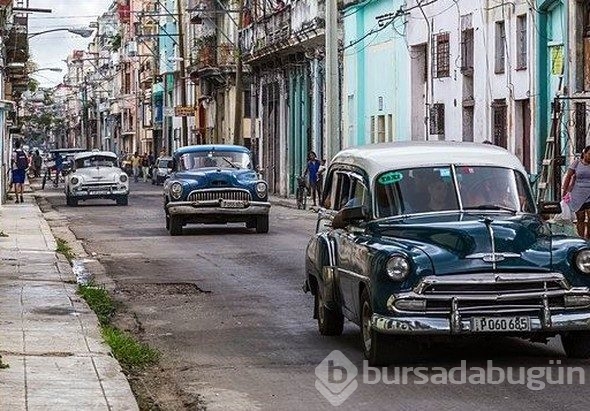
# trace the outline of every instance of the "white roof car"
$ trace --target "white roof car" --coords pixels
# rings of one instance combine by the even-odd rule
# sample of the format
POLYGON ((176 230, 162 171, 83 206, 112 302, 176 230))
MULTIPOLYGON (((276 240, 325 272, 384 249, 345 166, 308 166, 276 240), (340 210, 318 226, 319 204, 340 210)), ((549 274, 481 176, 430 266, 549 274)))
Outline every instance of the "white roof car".
POLYGON ((377 176, 384 172, 409 168, 448 165, 492 166, 508 168, 517 170, 526 175, 526 171, 517 157, 503 148, 488 144, 440 141, 419 141, 414 142, 405 142, 383 143, 349 148, 342 151, 333 158, 332 164, 340 163, 358 166, 367 172, 371 181, 377 176))

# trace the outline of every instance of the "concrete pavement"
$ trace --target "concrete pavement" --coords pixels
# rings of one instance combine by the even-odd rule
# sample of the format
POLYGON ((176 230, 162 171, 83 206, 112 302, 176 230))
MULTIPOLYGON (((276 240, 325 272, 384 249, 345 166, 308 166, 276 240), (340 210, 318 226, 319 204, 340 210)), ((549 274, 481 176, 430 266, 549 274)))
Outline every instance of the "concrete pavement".
POLYGON ((111 356, 109 348, 102 340, 96 316, 84 301, 76 293, 76 280, 69 264, 62 256, 56 254, 56 243, 48 225, 30 194, 25 194, 25 204, 10 203, 0 207, 0 230, 8 237, 0 237, 0 353, 3 362, 9 368, 0 369, 0 410, 139 410, 128 382, 117 361, 111 356))

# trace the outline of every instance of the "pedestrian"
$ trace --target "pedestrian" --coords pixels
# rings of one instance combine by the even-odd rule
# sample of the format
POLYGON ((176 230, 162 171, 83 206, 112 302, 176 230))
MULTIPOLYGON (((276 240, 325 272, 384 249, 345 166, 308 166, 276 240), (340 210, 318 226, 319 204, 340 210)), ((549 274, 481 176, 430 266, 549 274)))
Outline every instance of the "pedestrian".
POLYGON ((316 199, 316 195, 319 201, 320 195, 318 181, 318 172, 321 165, 320 161, 317 159, 317 155, 312 150, 308 154, 308 160, 306 168, 303 176, 308 176, 308 181, 310 189, 312 196, 313 206, 317 206, 316 199))
POLYGON ((35 150, 34 155, 33 153, 32 163, 35 177, 39 177, 42 165, 42 158, 39 152, 39 150, 35 150))
POLYGON ((54 186, 57 187, 59 183, 59 177, 63 169, 63 158, 59 152, 55 152, 54 158, 56 175, 55 174, 54 186))
POLYGON ((133 174, 135 184, 139 181, 139 172, 141 164, 141 159, 138 154, 138 152, 134 152, 133 156, 131 158, 131 163, 133 174))
POLYGON ((148 178, 149 172, 149 161, 147 153, 144 153, 141 160, 142 172, 143 178, 143 182, 146 183, 148 178))
POLYGON ((583 150, 580 159, 577 159, 571 163, 568 169, 564 180, 562 192, 562 197, 565 198, 568 193, 570 198, 568 204, 570 208, 576 214, 576 227, 579 236, 586 238, 590 238, 590 146, 586 146, 583 150))
POLYGON ((19 139, 15 143, 15 149, 13 153, 12 160, 12 182, 15 188, 16 203, 24 203, 23 194, 23 187, 26 175, 26 171, 28 167, 29 163, 27 155, 21 147, 21 143, 19 139))

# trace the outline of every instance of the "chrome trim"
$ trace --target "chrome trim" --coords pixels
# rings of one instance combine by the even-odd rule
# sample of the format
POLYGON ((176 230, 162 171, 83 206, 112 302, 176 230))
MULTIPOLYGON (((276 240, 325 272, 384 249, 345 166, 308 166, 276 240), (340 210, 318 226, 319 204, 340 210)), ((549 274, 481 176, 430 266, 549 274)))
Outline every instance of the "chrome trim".
POLYGON ((219 202, 220 199, 227 200, 235 200, 248 202, 252 200, 251 193, 247 190, 238 188, 224 187, 226 188, 208 189, 198 189, 190 192, 187 197, 187 201, 192 202, 200 202, 210 201, 219 202))
MULTIPOLYGON (((471 319, 462 319, 457 323, 452 322, 449 318, 443 317, 428 317, 417 315, 418 316, 400 317, 386 316, 378 314, 373 314, 371 321, 371 325, 373 329, 381 333, 390 334, 428 334, 432 335, 467 334, 471 333, 471 319)), ((551 321, 548 326, 539 318, 532 316, 530 318, 531 330, 520 334, 530 334, 532 332, 556 332, 580 330, 590 330, 590 311, 578 312, 557 313, 551 316, 551 321)), ((505 334, 519 334, 516 330, 505 334)))
POLYGON ((337 268, 338 273, 342 273, 344 275, 362 280, 366 282, 369 282, 369 277, 356 273, 352 271, 340 268, 337 268))

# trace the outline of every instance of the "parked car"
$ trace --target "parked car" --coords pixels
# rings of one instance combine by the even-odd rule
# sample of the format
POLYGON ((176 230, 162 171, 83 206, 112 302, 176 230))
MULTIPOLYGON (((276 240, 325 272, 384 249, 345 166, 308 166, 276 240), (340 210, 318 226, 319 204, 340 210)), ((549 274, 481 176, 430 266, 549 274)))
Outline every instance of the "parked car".
POLYGON ((231 145, 201 145, 180 148, 173 155, 172 173, 164 184, 164 208, 166 219, 166 227, 172 236, 181 235, 183 226, 190 223, 223 224, 234 222, 244 222, 248 228, 255 228, 257 233, 267 233, 269 229, 269 216, 268 187, 266 182, 260 179, 252 167, 251 154, 246 147, 231 145))
POLYGON ((172 171, 172 157, 159 157, 155 162, 152 171, 151 175, 152 185, 158 185, 162 184, 168 177, 172 171))
POLYGON ((319 212, 317 231, 307 246, 305 263, 306 277, 304 288, 315 296, 315 315, 321 335, 340 335, 345 317, 361 327, 363 353, 372 365, 388 364, 404 354, 397 348, 411 337, 501 334, 542 341, 559 334, 569 357, 590 358, 590 243, 582 238, 553 234, 551 226, 540 213, 559 213, 559 205, 548 203, 535 205, 525 169, 514 155, 499 147, 472 143, 432 142, 413 142, 374 145, 344 150, 335 156, 327 173, 322 208, 319 212))
POLYGON ((75 155, 72 162, 72 169, 66 177, 65 192, 67 205, 72 206, 76 206, 80 200, 99 199, 111 199, 116 201, 118 205, 127 205, 129 192, 129 179, 126 173, 122 169, 117 166, 117 157, 115 153, 103 151, 93 151, 80 153, 75 155))

